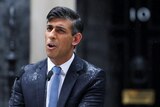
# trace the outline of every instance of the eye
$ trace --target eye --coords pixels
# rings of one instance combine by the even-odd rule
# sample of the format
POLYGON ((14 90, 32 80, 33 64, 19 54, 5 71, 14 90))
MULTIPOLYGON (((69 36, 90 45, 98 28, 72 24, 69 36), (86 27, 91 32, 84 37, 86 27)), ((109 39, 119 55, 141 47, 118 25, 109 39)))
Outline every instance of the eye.
POLYGON ((53 29, 54 28, 50 25, 47 25, 47 28, 46 28, 48 32, 52 31, 53 29))
POLYGON ((55 28, 56 32, 62 34, 66 32, 65 29, 61 28, 56 28, 56 30, 55 28))

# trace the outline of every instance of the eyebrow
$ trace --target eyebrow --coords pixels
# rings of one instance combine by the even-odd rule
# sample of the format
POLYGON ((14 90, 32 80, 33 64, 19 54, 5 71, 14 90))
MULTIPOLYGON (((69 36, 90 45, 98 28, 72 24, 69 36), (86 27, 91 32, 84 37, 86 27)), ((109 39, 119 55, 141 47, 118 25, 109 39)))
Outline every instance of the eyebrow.
POLYGON ((61 26, 54 26, 50 24, 47 24, 47 26, 49 26, 55 28, 53 27, 62 29, 67 30, 65 27, 61 26))

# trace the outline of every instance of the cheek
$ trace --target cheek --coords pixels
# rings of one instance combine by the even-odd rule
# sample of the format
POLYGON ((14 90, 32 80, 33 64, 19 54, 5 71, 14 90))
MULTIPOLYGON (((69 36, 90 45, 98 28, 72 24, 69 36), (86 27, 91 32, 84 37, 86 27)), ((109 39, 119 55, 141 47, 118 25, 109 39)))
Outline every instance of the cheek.
POLYGON ((70 48, 72 45, 72 39, 68 38, 64 39, 62 42, 61 40, 61 44, 63 45, 63 48, 70 48))

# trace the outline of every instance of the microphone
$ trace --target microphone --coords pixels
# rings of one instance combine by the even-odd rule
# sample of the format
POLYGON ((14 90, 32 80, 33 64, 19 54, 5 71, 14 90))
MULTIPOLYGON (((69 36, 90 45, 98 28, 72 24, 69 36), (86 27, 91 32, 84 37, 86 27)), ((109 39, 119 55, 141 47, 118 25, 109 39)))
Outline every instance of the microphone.
POLYGON ((51 77, 53 74, 53 72, 54 71, 50 70, 47 75, 47 79, 49 82, 51 77))

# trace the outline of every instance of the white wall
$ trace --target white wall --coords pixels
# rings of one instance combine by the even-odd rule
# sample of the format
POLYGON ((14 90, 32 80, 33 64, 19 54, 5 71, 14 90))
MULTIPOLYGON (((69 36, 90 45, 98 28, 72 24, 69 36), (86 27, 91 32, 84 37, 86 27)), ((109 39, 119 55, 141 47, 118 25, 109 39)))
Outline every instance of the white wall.
POLYGON ((75 0, 30 0, 31 4, 31 10, 30 27, 30 63, 34 63, 42 59, 46 58, 45 48, 44 43, 44 34, 46 27, 46 16, 51 9, 56 6, 64 6, 69 7, 74 10, 75 10, 75 0))

